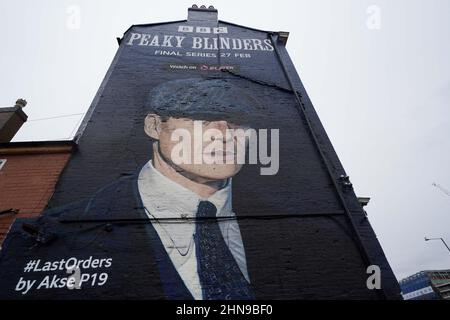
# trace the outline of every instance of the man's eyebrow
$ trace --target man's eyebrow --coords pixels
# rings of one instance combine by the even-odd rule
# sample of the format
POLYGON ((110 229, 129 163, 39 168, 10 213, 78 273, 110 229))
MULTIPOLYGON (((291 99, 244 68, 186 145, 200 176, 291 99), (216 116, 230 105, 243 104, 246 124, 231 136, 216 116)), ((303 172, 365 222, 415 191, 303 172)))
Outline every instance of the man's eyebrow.
POLYGON ((166 118, 166 122, 167 121, 170 119, 180 120, 185 121, 194 121, 194 119, 187 118, 183 117, 176 117, 170 116, 166 118))

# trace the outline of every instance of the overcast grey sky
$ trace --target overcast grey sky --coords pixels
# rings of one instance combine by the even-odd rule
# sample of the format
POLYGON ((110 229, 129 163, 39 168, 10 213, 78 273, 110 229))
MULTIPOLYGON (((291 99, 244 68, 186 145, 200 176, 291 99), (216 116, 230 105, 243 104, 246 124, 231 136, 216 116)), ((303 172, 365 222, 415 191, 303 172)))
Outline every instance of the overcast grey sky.
MULTIPOLYGON (((219 19, 259 29, 290 32, 287 48, 330 138, 354 185, 357 195, 372 197, 366 211, 398 279, 424 269, 450 268, 450 254, 439 241, 425 242, 424 236, 446 238, 450 244, 450 198, 431 185, 434 180, 450 190, 450 0, 356 0, 252 1, 208 1, 205 5, 214 5, 219 11, 219 19)), ((0 50, 0 106, 12 105, 19 96, 29 101, 25 110, 30 118, 13 141, 71 139, 82 116, 89 106, 118 47, 116 41, 130 25, 187 19, 187 8, 196 1, 104 0, 18 0, 12 1, 0 0, 0 27, 2 34, 0 50), (80 12, 79 28, 69 19, 80 12), (71 117, 33 121, 38 119, 75 114, 71 117)))

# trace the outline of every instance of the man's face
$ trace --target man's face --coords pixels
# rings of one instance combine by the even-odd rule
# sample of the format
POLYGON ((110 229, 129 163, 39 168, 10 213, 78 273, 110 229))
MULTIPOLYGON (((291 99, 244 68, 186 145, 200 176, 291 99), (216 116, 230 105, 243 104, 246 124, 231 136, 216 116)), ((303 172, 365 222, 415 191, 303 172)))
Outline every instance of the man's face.
MULTIPOLYGON (((194 120, 186 118, 175 118, 171 117, 165 121, 156 121, 159 144, 159 151, 164 160, 174 167, 184 175, 191 178, 202 178, 208 180, 222 180, 234 176, 242 168, 242 164, 238 164, 237 158, 238 150, 245 150, 245 140, 236 135, 236 129, 245 129, 236 126, 225 121, 208 121, 194 120)), ((146 120, 146 126, 150 116, 155 117, 157 115, 149 115, 146 120)))

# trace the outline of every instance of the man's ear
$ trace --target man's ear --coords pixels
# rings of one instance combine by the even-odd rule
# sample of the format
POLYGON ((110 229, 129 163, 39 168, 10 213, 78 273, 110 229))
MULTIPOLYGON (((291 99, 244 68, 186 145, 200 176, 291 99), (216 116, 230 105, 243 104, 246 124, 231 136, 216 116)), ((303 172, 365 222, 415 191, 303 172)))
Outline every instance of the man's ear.
POLYGON ((144 131, 145 131, 148 136, 155 140, 159 140, 159 138, 161 130, 161 119, 159 115, 155 114, 148 114, 145 119, 144 131))

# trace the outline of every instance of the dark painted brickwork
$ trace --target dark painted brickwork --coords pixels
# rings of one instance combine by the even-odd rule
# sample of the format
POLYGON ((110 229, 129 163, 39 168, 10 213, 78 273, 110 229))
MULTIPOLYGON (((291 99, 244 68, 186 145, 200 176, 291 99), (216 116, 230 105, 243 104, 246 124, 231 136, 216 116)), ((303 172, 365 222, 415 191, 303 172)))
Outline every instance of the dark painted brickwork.
MULTIPOLYGON (((66 256, 88 257, 92 255, 112 257, 114 262, 109 272, 110 279, 105 287, 74 291, 59 289, 31 293, 23 298, 80 298, 84 299, 127 298, 165 298, 159 281, 160 275, 153 261, 147 260, 152 254, 144 239, 148 226, 117 224, 111 231, 102 224, 91 226, 80 222, 76 236, 68 236, 77 230, 75 225, 58 223, 57 219, 72 217, 72 212, 83 213, 83 219, 112 215, 115 210, 122 216, 132 216, 137 209, 130 203, 131 211, 120 210, 104 200, 92 211, 92 196, 107 194, 114 199, 128 199, 123 195, 132 192, 121 181, 137 171, 151 158, 151 142, 143 131, 145 112, 143 107, 151 88, 171 79, 214 76, 226 79, 254 96, 266 109, 269 119, 260 123, 261 128, 280 128, 280 170, 276 176, 260 176, 259 165, 246 166, 233 180, 233 210, 242 218, 239 222, 246 253, 249 273, 256 297, 260 299, 367 299, 398 298, 400 290, 377 239, 352 190, 343 190, 338 178, 345 173, 292 64, 283 45, 278 43, 275 51, 230 51, 233 56, 220 58, 187 57, 185 52, 208 52, 221 53, 216 50, 191 50, 193 34, 187 34, 183 48, 173 48, 168 51, 179 51, 183 56, 155 56, 156 47, 127 45, 132 33, 159 35, 169 34, 178 35, 178 25, 197 25, 185 21, 177 23, 133 26, 124 36, 116 56, 78 133, 79 148, 68 164, 49 204, 49 221, 43 221, 41 225, 51 225, 61 240, 55 240, 53 246, 41 246, 31 254, 35 258, 54 260, 66 256), (382 290, 368 290, 366 286, 366 267, 370 264, 380 265, 382 272, 382 290), (170 64, 211 65, 233 66, 233 70, 225 72, 172 70, 170 64), (248 58, 234 56, 235 53, 250 54, 248 58)), ((5 253, 0 262, 4 267, 0 279, 15 279, 2 283, 13 292, 3 295, 7 297, 14 296, 13 287, 21 274, 14 269, 25 264, 31 256, 15 260, 17 256, 5 253)), ((268 33, 221 22, 219 26, 228 27, 227 37, 271 39, 268 33)), ((25 237, 23 242, 14 245, 10 241, 11 251, 32 247, 33 240, 25 237)), ((11 234, 18 237, 23 236, 17 222, 11 234)))

